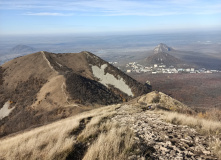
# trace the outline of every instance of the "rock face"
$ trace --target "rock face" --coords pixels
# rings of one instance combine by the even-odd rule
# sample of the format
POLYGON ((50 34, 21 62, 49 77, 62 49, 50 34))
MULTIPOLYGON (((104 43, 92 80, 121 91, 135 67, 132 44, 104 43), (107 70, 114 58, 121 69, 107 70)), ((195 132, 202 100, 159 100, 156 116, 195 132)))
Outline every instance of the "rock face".
POLYGON ((151 86, 142 84, 136 81, 119 70, 93 54, 88 52, 75 53, 59 54, 55 54, 41 51, 36 53, 14 59, 4 64, 0 68, 0 109, 8 100, 13 104, 9 105, 14 108, 11 113, 0 121, 0 136, 1 136, 28 128, 31 126, 43 124, 78 113, 91 108, 90 106, 105 105, 126 101, 151 91, 151 86))

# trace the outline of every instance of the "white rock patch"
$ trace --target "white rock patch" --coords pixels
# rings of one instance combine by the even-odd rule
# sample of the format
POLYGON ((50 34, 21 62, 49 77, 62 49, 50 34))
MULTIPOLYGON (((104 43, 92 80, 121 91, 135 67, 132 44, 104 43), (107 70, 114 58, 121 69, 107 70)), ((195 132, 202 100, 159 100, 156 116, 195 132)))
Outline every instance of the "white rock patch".
POLYGON ((10 105, 10 101, 8 101, 2 106, 4 107, 0 109, 0 120, 4 118, 5 117, 7 117, 14 108, 10 108, 9 110, 10 105))
POLYGON ((130 87, 126 84, 123 78, 119 76, 117 80, 117 78, 115 78, 112 74, 106 73, 106 75, 104 71, 107 66, 107 64, 103 64, 100 69, 98 66, 92 66, 92 70, 93 74, 96 78, 99 78, 99 82, 108 87, 108 85, 112 85, 116 88, 117 88, 123 92, 130 96, 134 96, 132 92, 130 87))

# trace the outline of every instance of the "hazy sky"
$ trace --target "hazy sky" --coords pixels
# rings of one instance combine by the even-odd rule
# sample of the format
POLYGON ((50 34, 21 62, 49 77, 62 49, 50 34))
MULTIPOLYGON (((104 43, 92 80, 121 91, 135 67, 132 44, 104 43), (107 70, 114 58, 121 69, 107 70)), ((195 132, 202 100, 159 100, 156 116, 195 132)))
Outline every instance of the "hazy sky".
POLYGON ((124 32, 160 32, 188 30, 221 29, 221 0, 0 0, 0 35, 7 34, 35 34, 56 33, 60 34, 65 33, 88 33, 99 32, 103 33, 124 32))

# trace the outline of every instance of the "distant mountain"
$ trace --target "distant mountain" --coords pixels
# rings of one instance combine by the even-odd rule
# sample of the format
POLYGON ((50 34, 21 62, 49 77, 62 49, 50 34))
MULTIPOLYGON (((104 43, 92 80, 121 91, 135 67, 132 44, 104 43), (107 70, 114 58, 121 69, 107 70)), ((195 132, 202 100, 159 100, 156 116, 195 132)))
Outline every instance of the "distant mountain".
POLYGON ((171 54, 174 53, 176 50, 171 47, 169 47, 165 44, 161 43, 153 49, 154 53, 155 54, 148 56, 145 60, 145 64, 151 66, 149 65, 153 66, 155 64, 162 64, 167 66, 167 67, 171 66, 178 67, 190 67, 194 65, 189 64, 189 63, 182 60, 172 55, 171 54))
POLYGON ((10 48, 10 53, 17 53, 24 54, 29 53, 29 54, 37 51, 37 49, 26 45, 18 45, 16 46, 11 49, 10 48))
POLYGON ((23 130, 36 125, 40 125, 79 113, 97 106, 117 103, 126 101, 151 91, 151 86, 142 84, 136 81, 102 59, 89 52, 57 54, 42 51, 36 53, 27 55, 22 57, 16 58, 2 65, 0 69, 0 136, 23 130))
POLYGON ((7 51, 6 51, 0 55, 0 65, 4 64, 4 63, 13 59, 17 57, 22 56, 33 53, 38 51, 38 49, 36 49, 36 48, 25 45, 18 45, 14 47, 7 51))
POLYGON ((168 47, 166 44, 160 43, 159 45, 154 48, 154 53, 157 53, 155 54, 160 53, 166 53, 171 51, 175 51, 174 50, 172 47, 168 47))

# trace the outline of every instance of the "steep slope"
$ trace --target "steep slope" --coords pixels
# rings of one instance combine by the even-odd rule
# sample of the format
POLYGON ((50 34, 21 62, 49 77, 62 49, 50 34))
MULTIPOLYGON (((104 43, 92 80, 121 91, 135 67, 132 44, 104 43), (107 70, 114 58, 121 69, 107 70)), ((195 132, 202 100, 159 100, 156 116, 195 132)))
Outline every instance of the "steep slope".
MULTIPOLYGON (((0 81, 0 109, 7 103, 9 103, 8 109, 13 108, 8 114, 3 114, 4 116, 0 121, 0 136, 2 136, 28 128, 32 126, 41 125, 58 119, 67 117, 92 108, 99 105, 105 105, 127 101, 150 91, 151 87, 150 86, 141 84, 128 76, 119 70, 93 54, 88 52, 75 53, 59 54, 55 54, 41 51, 36 53, 21 57, 15 59, 6 63, 1 66, 0 81)), ((4 112, 1 109, 0 112, 4 112)))

